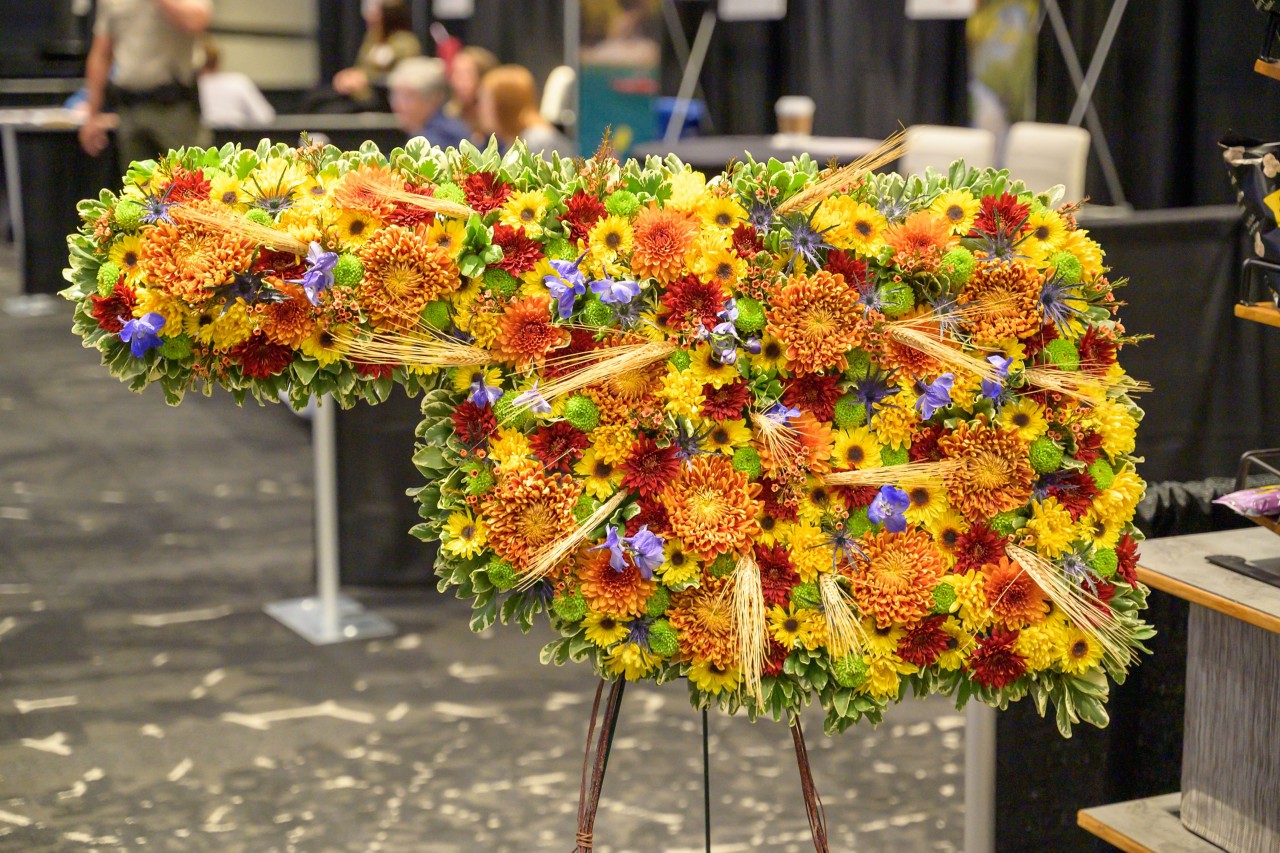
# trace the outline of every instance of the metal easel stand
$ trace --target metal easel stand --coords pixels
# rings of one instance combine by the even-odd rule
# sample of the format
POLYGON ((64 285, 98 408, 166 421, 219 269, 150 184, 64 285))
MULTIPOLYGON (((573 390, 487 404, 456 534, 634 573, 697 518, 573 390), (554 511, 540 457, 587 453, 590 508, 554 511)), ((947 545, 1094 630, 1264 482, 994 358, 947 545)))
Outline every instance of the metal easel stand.
POLYGON ((718 19, 714 9, 708 8, 703 13, 685 64, 675 104, 664 133, 663 144, 670 145, 678 141, 686 119, 708 53, 710 42, 718 19))
POLYGON ((339 593, 339 550, 337 496, 335 402, 327 395, 320 399, 312 419, 312 433, 315 499, 315 549, 317 565, 317 595, 268 603, 264 607, 265 612, 314 645, 324 645, 355 640, 389 636, 397 633, 394 625, 376 613, 365 611, 359 603, 339 593))
POLYGON ((972 700, 966 705, 965 736, 964 791, 965 818, 964 825, 964 853, 991 853, 995 850, 996 780, 996 710, 976 700, 972 700))
POLYGON ((1100 74, 1112 48, 1115 36, 1130 0, 1114 0, 1087 71, 1083 70, 1058 0, 1044 0, 1044 7, 1077 94, 1077 99, 1067 123, 1078 128, 1083 120, 1088 125, 1114 206, 1129 208, 1117 168, 1092 99, 1100 74))

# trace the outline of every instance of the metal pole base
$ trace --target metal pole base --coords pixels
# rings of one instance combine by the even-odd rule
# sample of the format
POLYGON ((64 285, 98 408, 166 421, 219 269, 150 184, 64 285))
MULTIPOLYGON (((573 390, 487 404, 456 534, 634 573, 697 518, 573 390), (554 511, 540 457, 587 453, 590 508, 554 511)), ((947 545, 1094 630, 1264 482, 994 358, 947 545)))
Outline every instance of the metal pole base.
POLYGON ((364 610, 361 604, 344 595, 338 595, 336 625, 326 626, 320 598, 315 596, 278 601, 264 605, 265 612, 314 645, 325 645, 356 640, 392 636, 398 631, 391 622, 376 613, 364 610))

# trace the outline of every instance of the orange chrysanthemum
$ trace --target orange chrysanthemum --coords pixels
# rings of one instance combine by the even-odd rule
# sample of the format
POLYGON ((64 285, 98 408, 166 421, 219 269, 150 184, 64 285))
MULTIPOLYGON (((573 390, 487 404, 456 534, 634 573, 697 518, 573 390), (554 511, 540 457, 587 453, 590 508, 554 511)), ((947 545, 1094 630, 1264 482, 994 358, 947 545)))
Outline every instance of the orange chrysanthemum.
POLYGON ((141 247, 140 263, 151 284, 192 305, 200 305, 210 297, 210 288, 229 283, 236 273, 247 270, 257 247, 251 240, 185 220, 181 225, 162 221, 148 231, 141 247))
POLYGON ((895 534, 881 529, 876 535, 869 534, 862 536, 861 545, 867 561, 859 563, 851 578, 853 598, 862 612, 875 619, 878 626, 887 627, 894 623, 911 624, 926 616, 935 603, 931 593, 946 569, 931 536, 917 529, 895 534))
POLYGON ((992 343, 1013 337, 1024 338, 1038 331, 1042 325, 1039 297, 1042 286, 1041 276, 1031 265, 994 262, 984 262, 978 266, 957 297, 958 304, 966 309, 965 314, 974 340, 979 343, 992 343))
POLYGON ((759 506, 755 498, 761 487, 751 482, 745 474, 734 469, 731 461, 722 454, 697 455, 682 469, 677 477, 662 493, 662 499, 667 509, 672 530, 685 544, 688 550, 709 560, 722 553, 742 553, 751 547, 754 538, 760 531, 758 519, 759 506))
POLYGON ((550 297, 546 294, 539 294, 514 301, 508 306, 499 321, 499 333, 493 344, 494 355, 521 368, 532 365, 541 366, 549 352, 568 343, 571 332, 553 325, 550 313, 550 297))
POLYGON ((737 638, 731 615, 732 597, 728 594, 729 578, 706 577, 702 578, 698 586, 673 595, 667 619, 678 632, 682 658, 687 661, 706 660, 724 670, 737 665, 737 638))
MULTIPOLYGON (((887 327, 883 332, 877 334, 879 347, 875 350, 875 359, 879 367, 885 370, 898 369, 904 375, 921 377, 930 376, 943 372, 942 366, 937 359, 895 337, 887 327)), ((921 319, 933 315, 932 306, 907 314, 900 322, 910 322, 910 327, 935 339, 941 339, 940 324, 935 320, 921 319)))
POLYGON ((622 572, 617 571, 610 565, 610 551, 601 549, 581 551, 576 561, 576 572, 581 582, 581 593, 592 611, 621 619, 641 616, 645 611, 646 603, 657 587, 653 580, 644 578, 639 569, 629 562, 622 572))
POLYGON ((998 513, 1023 506, 1031 496, 1035 475, 1028 458, 1027 444, 1014 432, 1000 429, 981 422, 963 422, 954 432, 939 439, 938 446, 946 456, 960 460, 960 465, 944 473, 944 481, 950 501, 971 520, 986 519, 998 513))
POLYGON ((261 327, 269 340, 298 350, 303 341, 311 337, 316 329, 315 309, 300 289, 293 297, 286 300, 268 305, 263 311, 261 327))
POLYGON ((791 418, 788 424, 790 428, 783 439, 777 446, 781 453, 791 455, 786 459, 776 459, 769 442, 757 440, 754 444, 761 458, 764 468, 773 476, 786 478, 789 474, 822 474, 831 471, 831 458, 834 446, 831 422, 819 420, 812 412, 804 411, 799 416, 791 418))
POLYGON ((427 241, 424 231, 391 224, 379 230, 365 243, 360 252, 365 274, 357 291, 361 305, 375 326, 396 329, 410 329, 418 324, 420 313, 428 303, 456 290, 460 283, 458 271, 450 255, 427 241))
POLYGON ((1022 567, 1002 556, 998 561, 984 565, 982 571, 985 579, 983 587, 987 602, 994 619, 1001 622, 1010 630, 1018 630, 1031 624, 1038 624, 1044 621, 1050 609, 1050 602, 1044 591, 1022 567))
POLYGON ((525 568, 538 551, 574 531, 577 525, 573 510, 581 493, 581 484, 572 478, 561 474, 549 474, 541 465, 530 462, 504 471, 482 505, 482 513, 487 530, 489 547, 500 557, 510 562, 518 569, 525 568))
POLYGON ((943 217, 926 210, 913 213, 904 220, 889 227, 885 232, 885 243, 893 249, 895 263, 907 274, 936 271, 943 255, 958 238, 953 235, 951 223, 943 217))
POLYGON ((365 165, 346 173, 334 184, 330 194, 333 204, 340 209, 363 211, 384 220, 398 209, 398 204, 389 198, 387 193, 404 191, 404 182, 401 176, 383 167, 365 165))
POLYGON ((834 368, 842 370, 847 366, 845 353, 861 344, 861 327, 857 293, 847 285, 843 277, 820 270, 811 276, 795 275, 770 298, 771 309, 768 313, 768 330, 784 344, 789 365, 798 373, 811 373, 834 368))
POLYGON ((651 205, 639 212, 633 226, 634 251, 631 261, 632 273, 640 278, 652 277, 664 284, 672 283, 683 274, 686 256, 698 232, 697 220, 689 214, 679 211, 651 205))

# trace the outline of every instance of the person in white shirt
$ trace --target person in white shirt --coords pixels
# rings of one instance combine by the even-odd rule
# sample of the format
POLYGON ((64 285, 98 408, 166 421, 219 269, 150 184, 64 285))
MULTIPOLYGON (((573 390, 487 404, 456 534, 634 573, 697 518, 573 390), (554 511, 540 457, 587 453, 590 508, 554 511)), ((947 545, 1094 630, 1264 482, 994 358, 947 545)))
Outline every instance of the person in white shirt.
POLYGON ((234 127, 259 126, 270 124, 275 118, 275 111, 252 80, 245 73, 220 71, 220 53, 215 41, 207 36, 203 41, 204 63, 197 79, 202 120, 209 127, 234 127))

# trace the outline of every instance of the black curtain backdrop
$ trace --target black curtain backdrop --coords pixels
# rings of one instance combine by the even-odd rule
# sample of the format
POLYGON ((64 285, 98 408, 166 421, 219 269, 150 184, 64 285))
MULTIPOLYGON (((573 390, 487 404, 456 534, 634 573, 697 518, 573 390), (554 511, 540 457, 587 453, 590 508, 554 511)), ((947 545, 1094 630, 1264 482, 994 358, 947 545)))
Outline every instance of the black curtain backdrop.
MULTIPOLYGON (((1266 20, 1248 0, 1180 0, 1180 2, 1130 3, 1103 71, 1094 100, 1129 200, 1139 210, 1233 202, 1217 143, 1229 128, 1270 140, 1280 139, 1280 84, 1251 70, 1261 44, 1266 20)), ((1037 118, 1045 122, 1066 122, 1075 101, 1075 91, 1047 21, 1039 39, 1037 118)), ((1082 63, 1086 68, 1102 31, 1111 3, 1062 3, 1082 63)), ((1096 156, 1091 158, 1088 185, 1095 201, 1110 203, 1096 156)))

